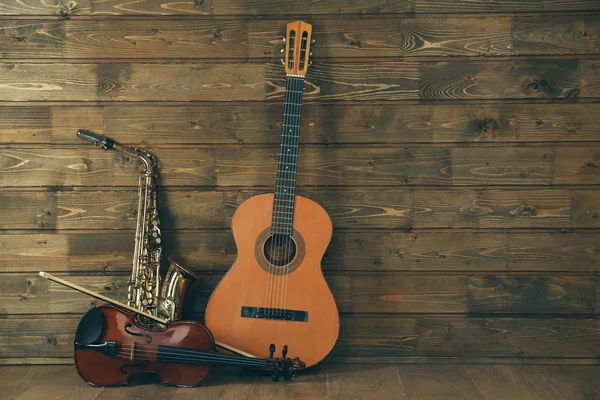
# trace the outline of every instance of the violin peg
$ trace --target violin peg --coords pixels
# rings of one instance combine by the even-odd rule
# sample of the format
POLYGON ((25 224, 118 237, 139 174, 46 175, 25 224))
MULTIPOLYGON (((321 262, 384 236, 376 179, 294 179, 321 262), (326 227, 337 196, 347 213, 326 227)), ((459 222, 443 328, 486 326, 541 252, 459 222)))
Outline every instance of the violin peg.
POLYGON ((284 372, 283 376, 285 381, 290 381, 292 379, 293 375, 293 374, 289 369, 285 371, 284 372))
POLYGON ((274 382, 278 382, 279 380, 279 370, 276 370, 272 378, 273 383, 274 382))

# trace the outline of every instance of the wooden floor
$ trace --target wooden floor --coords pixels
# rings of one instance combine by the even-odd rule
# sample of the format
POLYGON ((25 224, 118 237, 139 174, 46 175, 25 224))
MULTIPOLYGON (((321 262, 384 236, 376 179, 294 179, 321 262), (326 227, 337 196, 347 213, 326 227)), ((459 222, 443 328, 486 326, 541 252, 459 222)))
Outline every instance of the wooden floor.
POLYGON ((452 399, 563 400, 600 399, 600 366, 464 365, 329 365, 320 366, 310 372, 297 376, 290 382, 273 383, 267 375, 258 375, 254 372, 228 368, 214 369, 201 387, 190 389, 172 388, 137 379, 136 385, 119 388, 94 388, 83 382, 76 373, 74 366, 0 366, 0 398, 4 400, 15 399, 21 400, 56 399, 66 400, 151 399, 306 399, 394 399, 405 400, 428 399, 452 399))

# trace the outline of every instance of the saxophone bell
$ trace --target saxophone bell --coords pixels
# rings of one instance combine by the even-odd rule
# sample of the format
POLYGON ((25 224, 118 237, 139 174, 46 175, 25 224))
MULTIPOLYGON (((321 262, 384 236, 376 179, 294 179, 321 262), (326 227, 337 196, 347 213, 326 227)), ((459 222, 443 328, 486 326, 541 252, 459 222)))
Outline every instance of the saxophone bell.
POLYGON ((171 321, 178 320, 182 318, 184 302, 190 284, 199 279, 196 275, 185 267, 169 258, 169 267, 162 282, 160 295, 158 301, 158 307, 157 312, 158 316, 171 321))

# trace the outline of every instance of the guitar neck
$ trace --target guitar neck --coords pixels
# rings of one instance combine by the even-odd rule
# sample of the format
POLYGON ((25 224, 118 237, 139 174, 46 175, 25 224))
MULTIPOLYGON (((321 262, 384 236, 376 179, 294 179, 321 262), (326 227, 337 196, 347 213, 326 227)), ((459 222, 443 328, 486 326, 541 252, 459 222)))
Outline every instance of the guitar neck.
POLYGON ((292 231, 296 177, 298 161, 298 153, 302 107, 304 80, 303 76, 288 75, 287 77, 280 148, 278 162, 273 217, 271 233, 291 235, 292 231))

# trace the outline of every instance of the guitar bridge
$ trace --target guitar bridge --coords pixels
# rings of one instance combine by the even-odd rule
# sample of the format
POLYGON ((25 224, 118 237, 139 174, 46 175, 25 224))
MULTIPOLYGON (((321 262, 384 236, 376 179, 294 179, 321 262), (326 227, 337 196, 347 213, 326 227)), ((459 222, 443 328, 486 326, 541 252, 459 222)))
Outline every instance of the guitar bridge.
POLYGON ((308 312, 306 311, 275 308, 255 307, 251 307, 241 306, 241 316, 244 318, 258 318, 276 320, 304 322, 308 322, 308 312))

